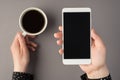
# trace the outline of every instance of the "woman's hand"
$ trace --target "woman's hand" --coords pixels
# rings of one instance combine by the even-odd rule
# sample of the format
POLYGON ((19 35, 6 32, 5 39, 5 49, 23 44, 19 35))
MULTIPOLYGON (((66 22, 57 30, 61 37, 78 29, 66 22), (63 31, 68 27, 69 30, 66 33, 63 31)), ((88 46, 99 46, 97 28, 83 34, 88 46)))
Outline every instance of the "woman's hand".
POLYGON ((37 46, 38 45, 28 39, 30 38, 34 38, 34 36, 28 36, 24 37, 23 38, 22 33, 18 32, 17 35, 16 35, 14 40, 11 46, 11 50, 13 58, 14 66, 14 71, 17 72, 26 72, 27 70, 28 65, 30 61, 30 56, 29 49, 33 51, 35 51, 37 46))
MULTIPOLYGON (((91 50, 91 55, 92 63, 91 64, 83 65, 79 65, 82 70, 86 73, 88 74, 86 75, 90 78, 99 78, 104 77, 109 75, 109 73, 108 69, 106 65, 106 49, 104 44, 102 40, 95 31, 94 29, 91 29, 91 37, 92 41, 91 50)), ((63 43, 62 38, 62 26, 59 27, 59 32, 55 33, 54 36, 56 38, 60 40, 57 40, 57 44, 60 45, 64 44, 63 43)), ((61 54, 63 54, 64 50, 60 49, 59 52, 61 54)))

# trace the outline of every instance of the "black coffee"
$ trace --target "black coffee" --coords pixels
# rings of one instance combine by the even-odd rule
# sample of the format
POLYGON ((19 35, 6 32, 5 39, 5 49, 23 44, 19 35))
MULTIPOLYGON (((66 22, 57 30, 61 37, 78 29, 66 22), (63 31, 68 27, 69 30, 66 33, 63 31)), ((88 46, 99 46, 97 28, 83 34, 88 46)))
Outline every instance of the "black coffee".
POLYGON ((42 14, 39 12, 35 10, 31 10, 29 11, 24 14, 21 22, 22 22, 22 25, 25 30, 30 33, 36 33, 43 29, 45 22, 45 20, 42 14))

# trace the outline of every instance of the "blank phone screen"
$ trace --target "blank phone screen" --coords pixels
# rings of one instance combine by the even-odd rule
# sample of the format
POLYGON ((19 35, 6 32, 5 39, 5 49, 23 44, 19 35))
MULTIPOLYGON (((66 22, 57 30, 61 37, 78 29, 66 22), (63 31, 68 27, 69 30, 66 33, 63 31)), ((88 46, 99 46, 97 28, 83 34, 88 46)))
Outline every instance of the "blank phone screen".
POLYGON ((63 21, 64 31, 64 59, 90 59, 90 12, 64 12, 63 15, 64 23, 63 21))

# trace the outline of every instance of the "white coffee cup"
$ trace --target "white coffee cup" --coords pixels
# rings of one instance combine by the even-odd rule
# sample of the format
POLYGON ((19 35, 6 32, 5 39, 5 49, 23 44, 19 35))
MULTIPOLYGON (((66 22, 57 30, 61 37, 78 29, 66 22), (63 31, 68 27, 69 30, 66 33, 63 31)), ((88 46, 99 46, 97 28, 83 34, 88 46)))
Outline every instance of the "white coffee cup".
MULTIPOLYGON (((22 32, 23 36, 30 35, 38 35, 45 31, 46 27, 47 27, 48 21, 46 14, 40 9, 35 7, 32 7, 25 9, 21 14, 19 18, 19 26, 23 32, 23 34, 22 32), (35 33, 32 33, 26 30, 25 29, 22 22, 24 15, 30 11, 32 11, 32 10, 36 11, 40 13, 44 19, 44 24, 41 30, 35 33)), ((34 27, 33 25, 32 27, 34 27)))

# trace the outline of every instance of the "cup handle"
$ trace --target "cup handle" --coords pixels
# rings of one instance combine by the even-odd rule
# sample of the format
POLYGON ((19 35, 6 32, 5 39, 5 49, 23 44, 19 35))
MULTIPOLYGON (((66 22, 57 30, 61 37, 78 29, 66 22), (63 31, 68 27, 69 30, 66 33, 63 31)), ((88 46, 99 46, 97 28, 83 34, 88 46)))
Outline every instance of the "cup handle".
POLYGON ((21 34, 25 37, 27 35, 26 32, 24 32, 21 34))

